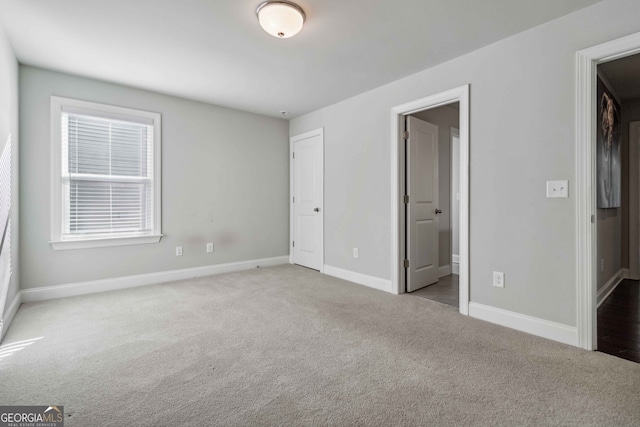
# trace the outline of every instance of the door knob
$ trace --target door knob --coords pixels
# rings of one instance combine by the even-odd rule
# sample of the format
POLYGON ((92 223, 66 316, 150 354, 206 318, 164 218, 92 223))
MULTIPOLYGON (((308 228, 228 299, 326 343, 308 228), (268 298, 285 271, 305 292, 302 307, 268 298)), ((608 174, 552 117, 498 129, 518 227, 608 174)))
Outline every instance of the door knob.
POLYGON ((319 209, 321 208, 318 207, 314 208, 315 213, 316 212, 319 212, 321 210, 319 209))
POLYGON ((435 214, 441 214, 442 212, 443 211, 439 209, 435 209, 435 214))

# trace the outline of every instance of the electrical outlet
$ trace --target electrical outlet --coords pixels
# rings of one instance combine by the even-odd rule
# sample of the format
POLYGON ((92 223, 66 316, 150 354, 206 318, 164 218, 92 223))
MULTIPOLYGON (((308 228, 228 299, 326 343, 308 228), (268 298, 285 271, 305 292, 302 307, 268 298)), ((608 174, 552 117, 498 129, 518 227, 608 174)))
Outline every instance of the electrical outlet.
POLYGON ((212 243, 207 243, 206 247, 206 251, 207 253, 211 253, 214 252, 214 244, 212 243))
POLYGON ((182 246, 177 246, 175 252, 177 257, 178 256, 182 256, 183 254, 183 250, 182 246))
POLYGON ((493 286, 496 287, 504 288, 505 283, 504 280, 504 273, 502 272, 495 272, 494 270, 493 275, 493 286))
POLYGON ((560 181, 547 181, 547 198, 568 198, 568 180, 562 180, 560 181))
POLYGON ((353 248, 353 258, 358 259, 359 257, 359 252, 358 248, 353 248))

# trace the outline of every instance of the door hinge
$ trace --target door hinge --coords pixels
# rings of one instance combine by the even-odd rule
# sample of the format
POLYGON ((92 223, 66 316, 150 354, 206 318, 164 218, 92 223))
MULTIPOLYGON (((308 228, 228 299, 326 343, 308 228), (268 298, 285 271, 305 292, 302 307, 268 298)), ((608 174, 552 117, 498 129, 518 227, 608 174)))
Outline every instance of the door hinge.
POLYGON ((295 247, 295 241, 292 241, 292 247, 295 247))
POLYGON ((404 195, 403 200, 405 204, 408 204, 409 202, 409 195, 404 195))
POLYGON ((402 136, 404 140, 409 139, 409 132, 407 131, 403 131, 402 136))
POLYGON ((292 153, 292 158, 295 159, 295 152, 292 153))
POLYGON ((405 269, 409 268, 409 261, 410 260, 406 259, 404 261, 404 267, 405 269))
POLYGON ((295 203, 295 196, 293 196, 293 203, 295 203))

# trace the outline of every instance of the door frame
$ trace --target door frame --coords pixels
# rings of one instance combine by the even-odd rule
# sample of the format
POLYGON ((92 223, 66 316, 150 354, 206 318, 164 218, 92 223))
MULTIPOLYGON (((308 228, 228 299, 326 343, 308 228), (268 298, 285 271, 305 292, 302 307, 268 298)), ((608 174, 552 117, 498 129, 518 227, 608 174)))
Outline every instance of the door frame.
MULTIPOLYGON (((638 186, 640 176, 637 172, 634 177, 629 167, 629 194, 628 205, 629 218, 636 218, 636 221, 629 220, 629 265, 627 278, 633 280, 640 280, 640 275, 639 266, 640 260, 639 245, 640 231, 639 227, 640 223, 638 220, 640 212, 639 209, 640 206, 638 194, 639 187, 638 186)), ((640 121, 631 121, 629 125, 628 133, 629 137, 629 150, 628 155, 630 159, 640 160, 640 154, 639 145, 632 141, 640 141, 640 121)))
POLYGON ((391 127, 390 150, 391 172, 391 245, 392 291, 396 294, 404 293, 406 289, 404 270, 400 261, 404 258, 404 217, 402 213, 404 209, 404 182, 403 161, 404 147, 402 134, 403 130, 402 123, 404 116, 417 112, 459 102, 460 160, 460 263, 459 286, 459 312, 464 315, 468 315, 469 307, 469 134, 469 102, 470 84, 459 87, 391 108, 391 127))
POLYGON ((324 201, 324 127, 290 137, 289 151, 290 181, 290 195, 289 197, 290 213, 289 260, 289 264, 294 264, 294 253, 292 243, 294 236, 294 206, 293 202, 294 190, 294 151, 295 143, 299 141, 317 136, 320 136, 322 172, 321 187, 321 196, 322 200, 321 204, 320 235, 320 273, 324 273, 324 210, 325 206, 324 201))
POLYGON ((587 350, 595 350, 597 346, 597 300, 596 296, 597 286, 597 229, 596 216, 597 212, 596 183, 596 134, 595 130, 596 118, 596 87, 597 65, 635 54, 640 53, 640 32, 576 52, 576 64, 577 84, 576 89, 576 299, 577 303, 576 318, 578 337, 578 346, 587 350))

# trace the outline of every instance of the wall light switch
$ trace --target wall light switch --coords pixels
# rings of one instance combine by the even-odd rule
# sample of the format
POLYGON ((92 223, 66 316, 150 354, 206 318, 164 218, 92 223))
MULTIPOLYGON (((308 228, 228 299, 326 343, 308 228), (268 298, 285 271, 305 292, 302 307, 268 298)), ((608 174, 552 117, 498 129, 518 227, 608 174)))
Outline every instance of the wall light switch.
POLYGON ((359 252, 358 248, 353 248, 353 258, 358 259, 359 257, 359 252))
POLYGON ((561 180, 559 181, 547 181, 547 187, 546 198, 568 198, 568 180, 561 180))

